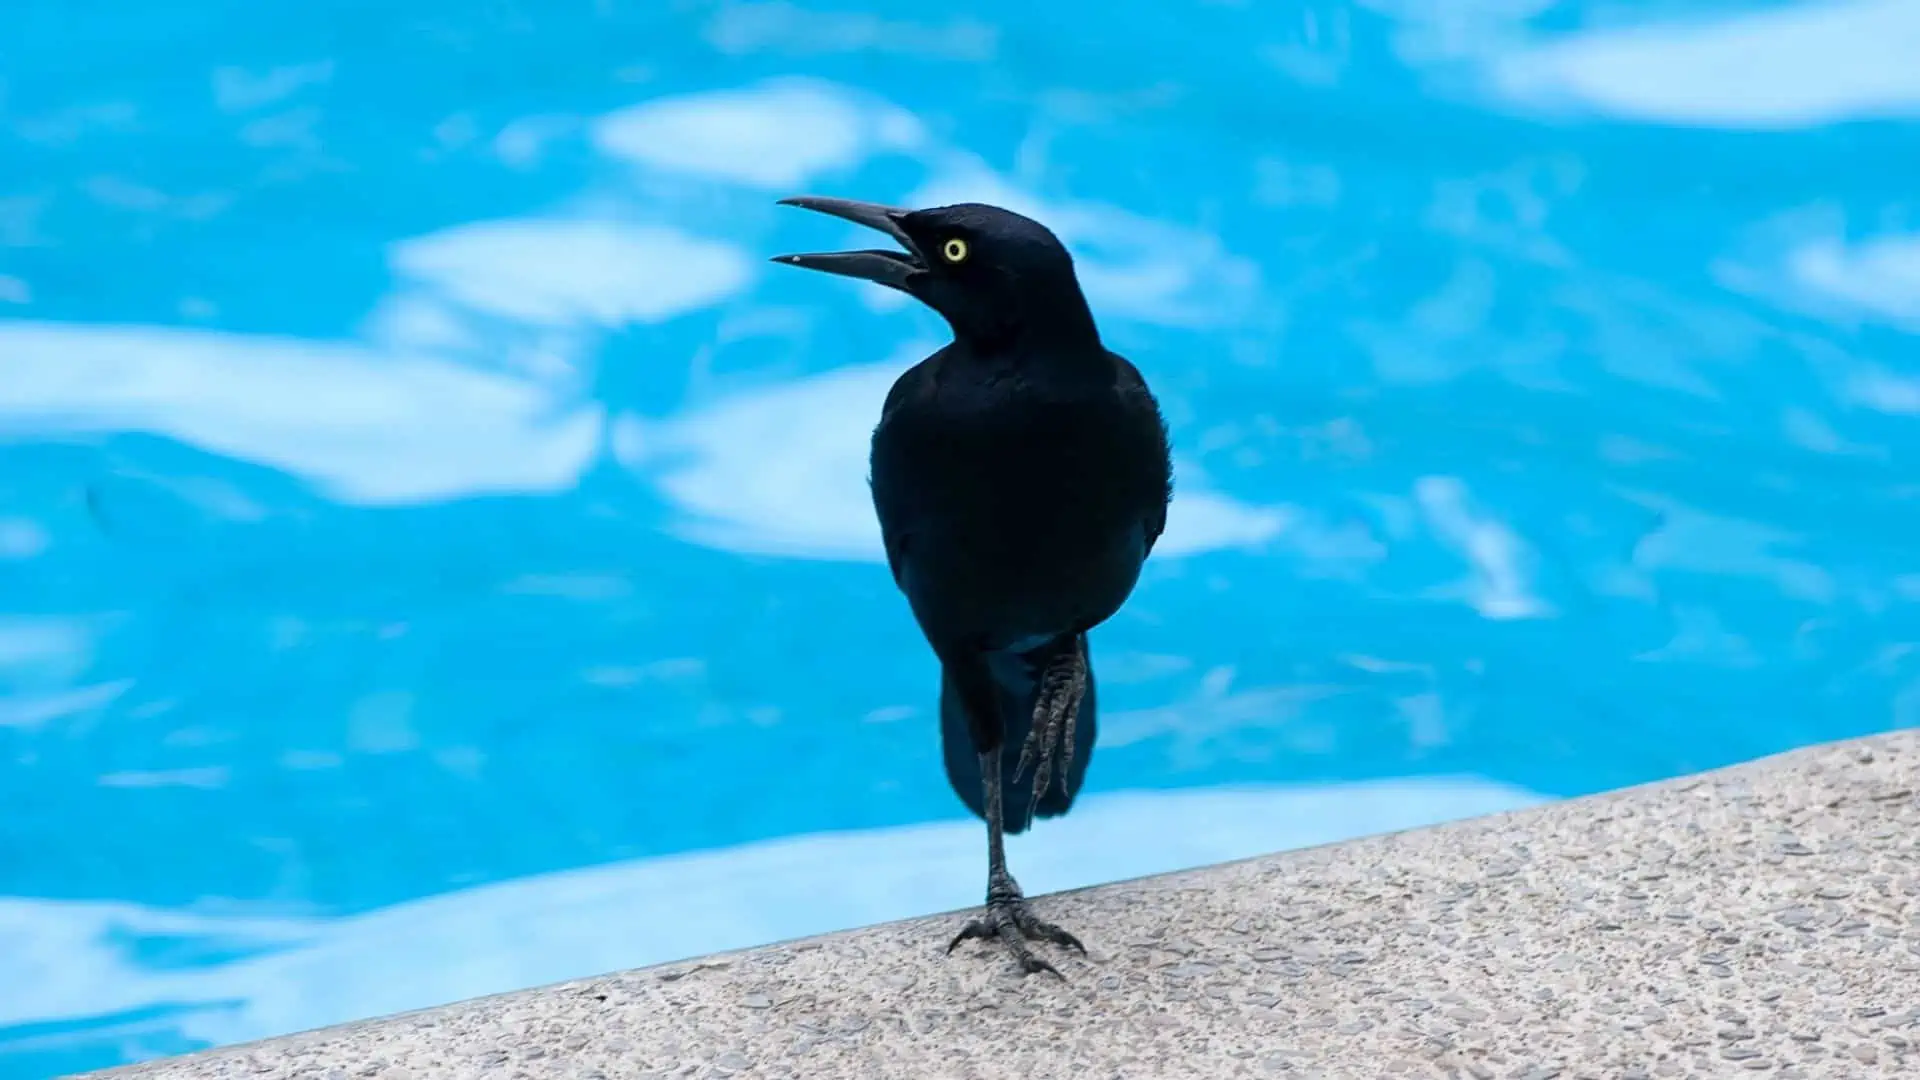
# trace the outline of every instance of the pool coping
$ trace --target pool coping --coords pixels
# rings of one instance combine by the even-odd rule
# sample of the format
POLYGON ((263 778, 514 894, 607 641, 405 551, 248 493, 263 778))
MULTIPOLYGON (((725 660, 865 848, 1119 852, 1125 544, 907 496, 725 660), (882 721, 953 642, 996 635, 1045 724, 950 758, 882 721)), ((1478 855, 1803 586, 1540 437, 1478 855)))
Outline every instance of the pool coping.
POLYGON ((1707 773, 1472 819, 1050 895, 1035 906, 1085 938, 1091 956, 1059 959, 1065 979, 1017 976, 1000 953, 971 943, 943 952, 962 914, 948 913, 547 986, 88 1074, 125 1080, 303 1077, 328 1080, 501 1076, 541 1080, 623 1080, 630 1077, 952 1078, 1045 1077, 1450 1077, 1464 1080, 1724 1076, 1880 1078, 1920 1068, 1920 729, 1802 749, 1707 773))

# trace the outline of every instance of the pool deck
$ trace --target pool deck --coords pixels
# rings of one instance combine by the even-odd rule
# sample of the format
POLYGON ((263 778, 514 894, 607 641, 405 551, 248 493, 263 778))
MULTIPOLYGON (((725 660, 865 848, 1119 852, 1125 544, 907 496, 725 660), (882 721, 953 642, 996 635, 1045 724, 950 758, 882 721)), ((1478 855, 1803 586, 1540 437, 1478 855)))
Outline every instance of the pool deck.
POLYGON ((1723 1076, 1871 1078, 1920 1075, 1920 732, 1904 732, 1786 754, 1713 773, 1495 816, 1046 897, 1037 906, 1085 938, 1092 957, 1061 962, 1067 980, 1015 977, 1001 954, 970 944, 942 955, 959 915, 916 920, 581 981, 116 1070, 126 1080, 301 1077, 316 1080, 421 1080, 491 1076, 532 1080, 788 1077, 810 1080, 1255 1077, 1564 1080, 1723 1076))

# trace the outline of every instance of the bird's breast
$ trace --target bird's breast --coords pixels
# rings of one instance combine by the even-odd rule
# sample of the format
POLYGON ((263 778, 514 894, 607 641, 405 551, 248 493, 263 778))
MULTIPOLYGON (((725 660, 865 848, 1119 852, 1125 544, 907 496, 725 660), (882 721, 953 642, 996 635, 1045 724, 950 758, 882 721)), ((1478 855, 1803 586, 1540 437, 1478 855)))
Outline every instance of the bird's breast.
POLYGON ((1131 551, 1157 492, 1154 432, 1143 430, 1112 395, 1047 399, 1026 395, 958 397, 937 407, 897 416, 875 433, 875 500, 893 499, 921 534, 937 534, 959 554, 996 562, 1008 572, 1058 573, 1063 562, 1081 562, 1131 551))
POLYGON ((1165 443, 1157 412, 1139 408, 1113 387, 1037 388, 1014 380, 956 380, 903 395, 875 430, 871 464, 874 501, 897 578, 929 636, 1010 642, 1034 640, 1098 624, 1120 607, 1136 581, 1149 544, 1147 530, 1165 506, 1165 443))

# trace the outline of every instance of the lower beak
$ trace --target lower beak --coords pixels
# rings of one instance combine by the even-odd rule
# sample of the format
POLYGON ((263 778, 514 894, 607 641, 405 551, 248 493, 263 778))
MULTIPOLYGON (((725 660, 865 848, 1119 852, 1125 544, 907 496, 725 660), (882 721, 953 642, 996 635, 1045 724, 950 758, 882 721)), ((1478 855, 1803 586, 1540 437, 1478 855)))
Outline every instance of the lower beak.
POLYGON ((882 205, 837 198, 804 196, 782 199, 780 203, 831 215, 886 233, 902 245, 903 251, 879 250, 875 249, 826 253, 811 253, 774 256, 773 261, 793 266, 862 279, 903 290, 911 277, 925 270, 925 265, 911 240, 901 227, 900 221, 908 211, 882 205))

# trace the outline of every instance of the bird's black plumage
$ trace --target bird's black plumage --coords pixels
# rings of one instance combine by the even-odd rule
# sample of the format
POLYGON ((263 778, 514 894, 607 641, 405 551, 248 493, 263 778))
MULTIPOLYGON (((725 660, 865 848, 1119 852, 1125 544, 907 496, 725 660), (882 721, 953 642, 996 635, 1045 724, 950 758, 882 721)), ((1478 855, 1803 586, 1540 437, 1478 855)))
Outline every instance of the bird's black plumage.
POLYGON ((989 835, 988 912, 954 939, 999 937, 1029 971, 1053 970, 1025 946, 1027 937, 1078 946, 1071 935, 1032 916, 1005 865, 1002 835, 1068 811, 1087 770, 1094 741, 1094 689, 1085 635, 1123 606, 1164 527, 1172 482, 1167 432, 1157 403, 1134 364, 1104 347, 1066 247, 1037 221, 996 207, 973 203, 911 211, 840 199, 800 198, 786 201, 884 230, 904 249, 782 256, 786 263, 875 281, 906 292, 945 317, 954 341, 903 373, 891 388, 872 438, 870 484, 891 573, 942 667, 941 728, 948 778, 963 801, 987 822, 989 835))

